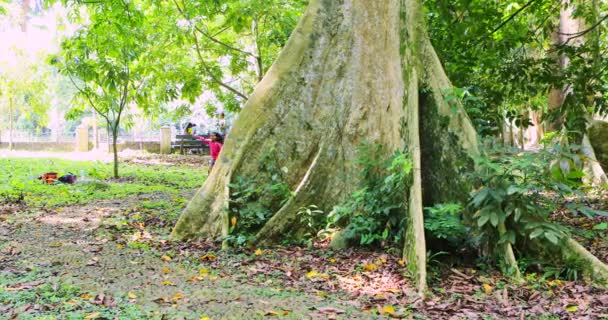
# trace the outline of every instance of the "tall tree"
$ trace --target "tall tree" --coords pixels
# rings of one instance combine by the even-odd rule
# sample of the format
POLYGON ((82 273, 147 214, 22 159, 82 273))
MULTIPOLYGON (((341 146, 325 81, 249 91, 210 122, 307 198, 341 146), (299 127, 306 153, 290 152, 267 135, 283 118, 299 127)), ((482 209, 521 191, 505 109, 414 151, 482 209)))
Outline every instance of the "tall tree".
MULTIPOLYGON (((412 168, 407 190, 402 194, 405 241, 403 254, 421 294, 426 290, 426 256, 422 209, 424 184, 424 199, 432 204, 467 199, 470 186, 462 179, 461 173, 473 169, 471 158, 478 154, 476 133, 466 113, 457 101, 446 99, 446 91, 451 85, 429 40, 419 2, 415 0, 363 1, 329 1, 313 0, 280 56, 253 93, 235 124, 211 175, 186 208, 172 233, 178 238, 226 236, 239 220, 230 210, 233 182, 255 178, 259 183, 274 184, 279 180, 290 189, 289 198, 272 212, 255 234, 258 243, 273 243, 290 234, 301 234, 305 227, 297 215, 303 206, 315 205, 327 212, 353 192, 360 181, 359 168, 348 160, 356 157, 357 147, 364 140, 387 148, 388 155, 399 150, 409 156, 412 168), (267 176, 259 173, 262 163, 272 158, 273 168, 266 167, 267 176)), ((573 241, 567 240, 563 249, 590 263, 589 272, 598 278, 608 279, 608 268, 573 241)), ((514 254, 509 243, 505 243, 503 255, 512 267, 517 268, 514 254)), ((497 222, 498 228, 504 230, 504 226, 497 222)))
POLYGON ((0 109, 8 124, 8 137, 9 149, 13 149, 13 135, 18 120, 31 123, 30 129, 34 128, 40 128, 46 124, 48 107, 50 102, 50 97, 46 91, 48 71, 45 68, 29 61, 22 51, 15 49, 15 55, 22 63, 14 65, 4 65, 0 64, 0 109), (37 119, 37 121, 28 121, 31 119, 37 119))
POLYGON ((117 138, 129 104, 136 103, 142 108, 148 108, 151 104, 149 100, 155 98, 151 93, 155 87, 148 85, 155 72, 162 73, 156 66, 157 58, 149 53, 159 52, 152 49, 155 43, 152 38, 153 34, 149 29, 141 8, 130 2, 112 0, 92 3, 87 5, 90 23, 77 31, 75 35, 62 43, 61 56, 51 59, 60 69, 62 73, 68 76, 84 103, 75 106, 71 115, 82 113, 84 105, 91 107, 106 123, 114 157, 114 176, 118 178, 118 161, 117 138))

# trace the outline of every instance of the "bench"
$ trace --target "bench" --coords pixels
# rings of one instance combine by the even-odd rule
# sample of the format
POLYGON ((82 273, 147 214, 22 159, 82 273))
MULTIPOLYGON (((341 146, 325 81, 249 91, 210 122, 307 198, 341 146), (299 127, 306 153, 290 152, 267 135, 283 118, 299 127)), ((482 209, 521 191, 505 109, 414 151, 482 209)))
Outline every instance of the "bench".
POLYGON ((179 134, 175 136, 175 140, 171 144, 171 151, 173 152, 179 150, 180 154, 185 154, 186 151, 191 150, 196 150, 202 154, 204 149, 209 149, 208 145, 203 143, 203 142, 194 138, 193 135, 185 134, 179 134))

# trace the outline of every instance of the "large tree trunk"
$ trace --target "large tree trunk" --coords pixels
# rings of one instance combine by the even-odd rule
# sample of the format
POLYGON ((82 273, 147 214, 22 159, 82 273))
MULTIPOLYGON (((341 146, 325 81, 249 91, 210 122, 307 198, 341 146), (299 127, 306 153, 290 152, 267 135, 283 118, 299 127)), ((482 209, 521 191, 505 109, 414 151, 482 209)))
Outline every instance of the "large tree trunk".
MULTIPOLYGON (((227 235, 229 230, 230 184, 238 179, 259 176, 260 159, 268 158, 269 152, 283 173, 283 182, 291 188, 291 196, 258 231, 256 238, 259 244, 275 243, 287 234, 301 234, 303 226, 296 215, 300 208, 315 204, 326 213, 349 197, 360 182, 360 168, 352 161, 357 155, 357 148, 363 141, 383 145, 389 153, 405 151, 413 161, 413 179, 403 199, 405 204, 406 230, 404 254, 421 294, 426 288, 426 253, 422 209, 427 204, 455 201, 466 202, 470 188, 462 178, 462 173, 473 168, 471 158, 478 154, 476 133, 462 106, 456 103, 449 105, 443 94, 451 85, 425 31, 422 11, 417 0, 358 1, 352 0, 311 0, 310 5, 280 56, 259 84, 238 118, 208 179, 186 208, 173 231, 173 235, 181 239, 195 237, 216 238, 227 235)), ((509 245, 504 249, 513 253, 509 245)))

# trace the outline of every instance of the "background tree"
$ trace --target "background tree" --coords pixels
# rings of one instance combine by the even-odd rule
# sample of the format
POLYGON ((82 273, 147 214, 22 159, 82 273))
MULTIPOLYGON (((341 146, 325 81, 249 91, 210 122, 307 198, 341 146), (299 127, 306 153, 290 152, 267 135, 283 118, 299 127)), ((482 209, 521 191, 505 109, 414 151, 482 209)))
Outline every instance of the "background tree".
MULTIPOLYGON (((190 44, 193 51, 187 54, 195 57, 196 66, 193 70, 196 74, 187 74, 187 78, 192 79, 183 87, 184 93, 194 93, 201 94, 200 89, 210 90, 226 109, 232 112, 238 112, 256 85, 262 78, 284 45, 296 24, 305 4, 303 0, 293 1, 280 0, 264 1, 255 0, 239 1, 206 2, 202 3, 178 0, 174 0, 172 11, 175 29, 172 34, 183 37, 179 42, 190 44)), ((183 60, 184 45, 180 48, 183 60)), ((163 8, 166 15, 168 8, 163 8)))
POLYGON ((111 144, 114 157, 114 176, 118 178, 118 157, 116 145, 121 122, 125 118, 128 104, 135 103, 145 110, 151 104, 149 99, 154 99, 153 88, 148 82, 158 70, 160 75, 162 71, 157 68, 157 60, 152 49, 156 43, 153 38, 154 34, 146 27, 152 27, 145 19, 142 9, 130 2, 116 1, 106 1, 87 5, 89 24, 77 31, 75 35, 62 43, 61 58, 52 58, 51 62, 56 64, 63 74, 67 75, 78 92, 77 96, 83 101, 72 110, 72 116, 81 114, 85 105, 91 107, 106 122, 108 134, 113 139, 111 144))
POLYGON ((21 51, 15 50, 16 57, 20 59, 22 63, 11 65, 0 65, 0 106, 3 115, 5 127, 9 133, 8 137, 9 149, 13 149, 13 136, 14 130, 18 127, 17 123, 20 122, 22 128, 34 131, 39 130, 47 123, 47 112, 50 102, 50 97, 47 93, 47 79, 48 73, 43 66, 39 66, 29 61, 21 51))

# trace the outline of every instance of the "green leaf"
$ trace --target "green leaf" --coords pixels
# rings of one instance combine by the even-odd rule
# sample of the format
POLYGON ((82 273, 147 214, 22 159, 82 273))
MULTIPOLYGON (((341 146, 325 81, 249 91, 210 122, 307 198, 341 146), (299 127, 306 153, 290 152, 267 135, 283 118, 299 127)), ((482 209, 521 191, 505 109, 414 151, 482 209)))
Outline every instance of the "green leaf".
POLYGON ((489 214, 483 214, 482 216, 481 214, 477 222, 478 226, 479 227, 483 227, 488 221, 490 217, 489 214))
POLYGON ((602 230, 607 230, 608 228, 608 224, 607 222, 603 222, 603 223, 598 224, 593 227, 593 230, 604 231, 602 230))
POLYGON ((514 220, 515 222, 519 222, 519 219, 520 221, 522 215, 522 211, 521 208, 515 208, 514 211, 514 220))
POLYGON ((529 238, 532 239, 536 238, 544 233, 544 230, 541 228, 536 228, 535 230, 530 233, 529 238))
POLYGON ((544 237, 552 243, 556 245, 558 244, 559 240, 557 236, 554 232, 550 231, 546 231, 545 233, 544 231, 544 237))
POLYGON ((496 212, 492 212, 490 216, 490 221, 492 225, 492 226, 497 227, 497 226, 499 222, 499 218, 497 213, 496 212))

